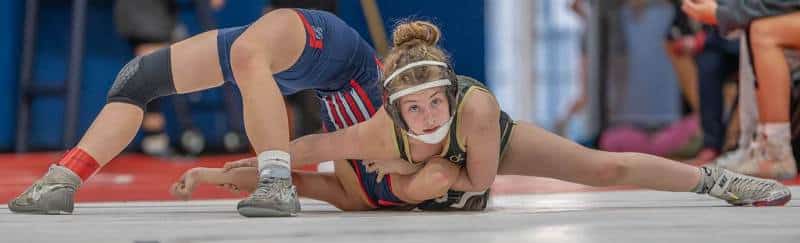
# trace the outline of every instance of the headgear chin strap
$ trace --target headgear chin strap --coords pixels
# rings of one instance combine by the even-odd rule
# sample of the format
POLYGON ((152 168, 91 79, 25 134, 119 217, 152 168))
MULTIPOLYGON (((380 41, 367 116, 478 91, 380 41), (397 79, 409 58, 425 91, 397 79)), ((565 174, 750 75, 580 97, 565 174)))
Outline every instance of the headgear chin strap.
POLYGON ((428 144, 437 144, 441 142, 448 134, 453 119, 452 115, 448 120, 448 121, 443 124, 439 127, 434 132, 426 134, 418 135, 413 134, 409 131, 406 132, 408 136, 428 144))
POLYGON ((423 60, 410 63, 402 67, 397 69, 383 81, 384 97, 384 107, 394 121, 395 125, 406 132, 410 136, 426 143, 439 143, 446 135, 456 111, 459 91, 458 81, 454 71, 447 63, 438 61, 428 60, 423 60), (407 125, 401 115, 398 101, 401 97, 434 87, 446 87, 446 93, 449 104, 450 117, 449 121, 441 126, 434 132, 429 134, 417 135, 410 133, 407 125), (411 69, 422 66, 439 66, 446 70, 445 77, 439 77, 439 79, 428 81, 394 92, 389 89, 389 84, 402 73, 411 69))

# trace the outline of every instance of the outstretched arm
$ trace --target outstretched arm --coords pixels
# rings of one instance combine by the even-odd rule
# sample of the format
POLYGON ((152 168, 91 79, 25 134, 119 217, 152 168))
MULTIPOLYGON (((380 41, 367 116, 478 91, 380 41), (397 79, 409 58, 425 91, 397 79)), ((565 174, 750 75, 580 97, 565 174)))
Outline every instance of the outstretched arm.
POLYGON ((254 167, 247 167, 235 168, 227 171, 223 168, 213 168, 197 167, 186 171, 179 180, 170 187, 170 192, 174 197, 186 200, 190 199, 192 193, 197 185, 202 184, 210 184, 222 186, 235 193, 240 192, 251 192, 255 187, 257 183, 257 169, 254 167))
POLYGON ((347 128, 328 133, 306 135, 291 142, 291 148, 292 162, 293 166, 300 166, 317 163, 324 161, 352 159, 369 160, 384 160, 395 159, 399 157, 393 144, 393 124, 385 110, 382 108, 375 113, 373 117, 366 121, 347 128))
MULTIPOLYGON (((294 140, 290 143, 291 167, 296 168, 321 162, 351 159, 372 160, 391 160, 399 157, 393 144, 389 144, 393 138, 391 121, 384 109, 380 108, 371 119, 353 126, 328 133, 307 135, 294 140)), ((227 163, 223 167, 227 170, 239 167, 254 167, 258 164, 255 158, 249 158, 227 163)))

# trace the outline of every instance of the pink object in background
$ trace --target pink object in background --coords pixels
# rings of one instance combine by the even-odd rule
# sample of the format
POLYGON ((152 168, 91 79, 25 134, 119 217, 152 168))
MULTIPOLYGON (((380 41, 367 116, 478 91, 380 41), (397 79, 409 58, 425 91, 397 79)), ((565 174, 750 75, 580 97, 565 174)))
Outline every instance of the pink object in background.
POLYGON ((677 121, 662 129, 651 136, 650 144, 651 148, 651 153, 655 155, 664 156, 670 155, 688 143, 690 139, 698 133, 699 129, 698 115, 691 115, 677 121))
POLYGON ((646 153, 661 156, 667 156, 679 150, 683 146, 687 144, 699 131, 698 116, 694 115, 683 118, 652 134, 649 134, 643 130, 631 125, 623 125, 607 129, 603 134, 600 140, 599 146, 601 150, 616 152, 635 152, 646 153))
POLYGON ((650 153, 650 145, 649 136, 645 131, 630 125, 619 126, 610 128, 603 132, 599 142, 599 146, 601 150, 615 152, 631 152, 650 153))

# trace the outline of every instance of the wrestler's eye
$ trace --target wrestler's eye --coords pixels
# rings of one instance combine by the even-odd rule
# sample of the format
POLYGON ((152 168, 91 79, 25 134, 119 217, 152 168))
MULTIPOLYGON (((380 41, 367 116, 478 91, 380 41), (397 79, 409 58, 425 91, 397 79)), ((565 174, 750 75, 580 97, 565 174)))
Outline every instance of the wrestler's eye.
POLYGON ((442 103, 442 99, 440 98, 436 98, 432 100, 431 104, 435 106, 436 106, 442 103))
POLYGON ((411 112, 418 112, 419 110, 419 106, 417 105, 412 105, 408 107, 408 111, 411 112))

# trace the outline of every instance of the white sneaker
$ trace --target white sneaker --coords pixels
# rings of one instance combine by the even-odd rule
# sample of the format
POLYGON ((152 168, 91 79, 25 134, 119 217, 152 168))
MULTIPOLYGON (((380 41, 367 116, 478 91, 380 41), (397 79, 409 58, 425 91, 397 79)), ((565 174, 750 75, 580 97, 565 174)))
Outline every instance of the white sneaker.
POLYGON ((740 206, 783 206, 791 200, 791 192, 788 187, 774 180, 758 178, 739 174, 728 171, 724 169, 711 166, 702 166, 701 170, 704 176, 710 177, 714 182, 710 187, 703 189, 704 193, 708 193, 710 196, 722 199, 733 205, 740 206))
POLYGON ((789 144, 771 142, 762 134, 758 134, 752 143, 741 153, 741 158, 737 160, 725 161, 725 165, 720 166, 735 172, 765 178, 769 178, 781 180, 792 179, 797 176, 797 170, 796 161, 793 155, 791 145, 789 144))
POLYGON ((744 160, 744 156, 747 152, 747 148, 749 148, 749 146, 745 147, 740 147, 734 150, 730 151, 724 153, 711 162, 715 165, 722 168, 729 169, 735 167, 744 160))

